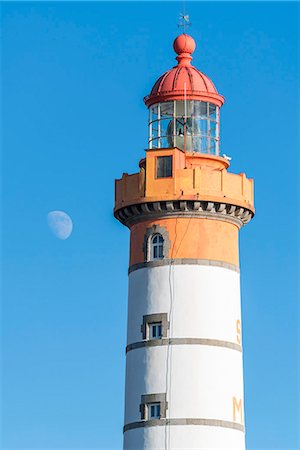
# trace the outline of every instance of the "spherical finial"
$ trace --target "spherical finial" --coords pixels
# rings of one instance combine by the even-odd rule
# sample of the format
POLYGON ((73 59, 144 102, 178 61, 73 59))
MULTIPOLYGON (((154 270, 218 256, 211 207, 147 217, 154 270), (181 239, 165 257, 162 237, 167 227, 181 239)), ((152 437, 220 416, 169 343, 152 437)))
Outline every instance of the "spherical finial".
POLYGON ((173 47, 175 52, 179 55, 183 53, 192 54, 196 48, 196 44, 193 38, 190 36, 186 34, 181 34, 174 40, 173 47))

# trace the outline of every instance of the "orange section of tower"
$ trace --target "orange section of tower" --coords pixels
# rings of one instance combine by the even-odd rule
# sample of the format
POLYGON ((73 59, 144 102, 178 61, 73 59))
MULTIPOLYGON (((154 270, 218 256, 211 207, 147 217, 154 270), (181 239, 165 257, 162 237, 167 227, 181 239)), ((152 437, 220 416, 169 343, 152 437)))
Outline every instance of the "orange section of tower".
POLYGON ((140 172, 132 175, 124 174, 120 180, 116 180, 115 193, 115 211, 125 206, 148 202, 175 200, 194 200, 213 201, 223 203, 232 204, 246 208, 254 212, 253 187, 253 180, 247 178, 244 173, 234 174, 227 171, 229 163, 225 158, 210 155, 185 153, 181 149, 169 149, 147 150, 145 159, 140 162, 140 172), (155 169, 156 160, 157 156, 173 156, 173 176, 169 178, 156 178, 155 169))
POLYGON ((179 217, 177 218, 170 218, 147 221, 140 222, 131 226, 130 259, 130 266, 144 261, 145 259, 143 248, 144 237, 147 229, 155 225, 166 228, 168 232, 170 243, 170 247, 169 252, 166 258, 173 259, 201 259, 219 261, 239 266, 238 235, 238 226, 228 222, 212 219, 179 217))

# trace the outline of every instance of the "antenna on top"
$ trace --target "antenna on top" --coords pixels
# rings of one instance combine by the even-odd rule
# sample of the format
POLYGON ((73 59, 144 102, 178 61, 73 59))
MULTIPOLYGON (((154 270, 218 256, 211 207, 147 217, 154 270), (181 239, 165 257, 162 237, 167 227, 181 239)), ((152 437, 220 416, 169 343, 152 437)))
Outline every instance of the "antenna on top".
POLYGON ((186 29, 193 24, 190 22, 189 15, 184 13, 180 13, 179 18, 179 20, 178 27, 182 27, 183 28, 183 32, 186 33, 186 29))

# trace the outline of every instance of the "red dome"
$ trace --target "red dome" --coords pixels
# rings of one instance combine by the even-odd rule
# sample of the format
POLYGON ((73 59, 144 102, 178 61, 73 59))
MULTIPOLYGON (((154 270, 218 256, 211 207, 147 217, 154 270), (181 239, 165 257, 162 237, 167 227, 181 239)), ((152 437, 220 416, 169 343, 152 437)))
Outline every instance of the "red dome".
POLYGON ((162 75, 153 86, 150 95, 144 98, 145 103, 148 107, 153 104, 160 102, 171 100, 184 100, 186 91, 186 99, 191 100, 200 100, 210 102, 220 106, 224 103, 224 98, 217 91, 214 85, 210 79, 191 64, 192 59, 191 55, 194 51, 196 47, 194 39, 186 34, 182 34, 174 40, 173 47, 178 56, 176 58, 179 64, 162 75))

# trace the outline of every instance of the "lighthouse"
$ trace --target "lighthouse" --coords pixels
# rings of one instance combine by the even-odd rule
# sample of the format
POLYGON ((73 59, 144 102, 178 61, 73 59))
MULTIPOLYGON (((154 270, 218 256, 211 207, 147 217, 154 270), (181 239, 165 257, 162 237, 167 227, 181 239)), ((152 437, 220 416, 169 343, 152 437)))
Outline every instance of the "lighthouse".
POLYGON ((137 173, 124 175, 115 182, 115 217, 130 230, 129 278, 124 437, 124 450, 245 450, 245 440, 239 250, 239 230, 251 220, 254 214, 253 183, 244 173, 234 174, 229 171, 230 158, 220 154, 220 109, 225 101, 209 78, 192 65, 192 55, 196 46, 194 39, 185 33, 175 39, 173 46, 178 64, 160 76, 144 100, 149 112, 149 139, 145 156, 140 160, 137 173))

